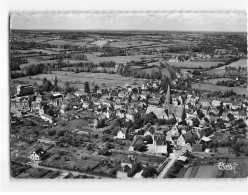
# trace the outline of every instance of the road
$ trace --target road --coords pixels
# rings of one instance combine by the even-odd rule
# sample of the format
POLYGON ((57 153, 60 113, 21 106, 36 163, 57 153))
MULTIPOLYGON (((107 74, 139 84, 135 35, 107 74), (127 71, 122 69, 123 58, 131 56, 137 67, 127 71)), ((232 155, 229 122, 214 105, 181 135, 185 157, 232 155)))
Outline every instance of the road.
POLYGON ((83 173, 76 171, 70 171, 61 169, 48 167, 39 165, 33 163, 29 165, 35 168, 41 168, 49 170, 58 171, 65 173, 66 173, 70 172, 73 176, 82 175, 84 175, 96 178, 96 179, 100 179, 104 177, 97 176, 92 174, 87 173, 83 173))
POLYGON ((167 164, 158 176, 158 177, 156 178, 161 179, 165 178, 167 173, 169 169, 173 166, 177 159, 177 157, 173 157, 167 164))

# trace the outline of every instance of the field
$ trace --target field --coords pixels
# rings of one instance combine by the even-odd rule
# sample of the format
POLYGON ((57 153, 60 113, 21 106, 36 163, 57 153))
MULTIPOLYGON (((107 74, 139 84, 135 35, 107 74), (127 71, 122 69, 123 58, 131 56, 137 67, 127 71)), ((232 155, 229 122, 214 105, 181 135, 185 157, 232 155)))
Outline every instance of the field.
POLYGON ((157 42, 143 41, 126 41, 124 42, 121 41, 117 42, 113 42, 109 44, 109 46, 114 47, 122 48, 133 47, 145 45, 150 45, 157 44, 157 42))
POLYGON ((247 67, 247 59, 241 59, 228 65, 224 66, 214 69, 213 69, 209 71, 206 72, 211 74, 212 73, 223 75, 225 72, 225 67, 234 67, 238 68, 239 66, 242 67, 247 67))
POLYGON ((158 57, 157 55, 141 55, 125 56, 121 56, 105 57, 99 57, 95 55, 91 54, 86 54, 87 58, 90 62, 97 63, 109 61, 112 61, 118 63, 122 63, 124 64, 133 60, 134 61, 139 61, 144 58, 148 58, 149 60, 149 58, 158 57))
POLYGON ((219 81, 228 81, 233 79, 227 78, 214 78, 216 79, 211 79, 205 80, 203 81, 211 84, 215 84, 214 85, 219 81))
POLYGON ((210 165, 212 166, 199 166, 199 167, 194 177, 195 178, 216 178, 217 175, 219 171, 218 167, 214 165, 210 165))
POLYGON ((170 66, 181 67, 197 68, 199 68, 201 66, 203 68, 208 68, 212 66, 216 66, 220 63, 222 62, 190 62, 186 61, 184 62, 167 62, 170 66))
POLYGON ((90 44, 95 45, 96 45, 101 47, 107 43, 109 41, 107 40, 97 40, 99 41, 95 41, 90 44))
POLYGON ((243 94, 247 95, 247 88, 237 87, 231 87, 221 86, 209 84, 199 83, 194 83, 196 84, 192 84, 191 87, 195 89, 201 90, 214 91, 219 91, 223 92, 232 90, 238 94, 243 94))
POLYGON ((43 41, 44 44, 59 45, 72 45, 73 43, 74 42, 63 40, 52 40, 44 42, 43 41))
MULTIPOLYGON (((110 86, 123 85, 127 83, 139 82, 143 79, 139 79, 128 77, 123 77, 120 75, 115 74, 99 73, 90 73, 86 72, 76 73, 68 72, 62 71, 64 72, 58 71, 52 71, 52 74, 43 74, 37 75, 30 77, 33 79, 29 79, 29 77, 23 77, 11 80, 27 81, 31 83, 36 83, 40 84, 42 83, 42 79, 45 77, 53 82, 52 79, 53 81, 56 75, 58 79, 58 81, 68 81, 72 84, 70 85, 73 86, 79 89, 81 89, 84 87, 83 83, 87 81, 91 83, 93 82, 99 85, 105 84, 106 86, 110 86)), ((62 82, 58 82, 59 86, 63 86, 62 82)))

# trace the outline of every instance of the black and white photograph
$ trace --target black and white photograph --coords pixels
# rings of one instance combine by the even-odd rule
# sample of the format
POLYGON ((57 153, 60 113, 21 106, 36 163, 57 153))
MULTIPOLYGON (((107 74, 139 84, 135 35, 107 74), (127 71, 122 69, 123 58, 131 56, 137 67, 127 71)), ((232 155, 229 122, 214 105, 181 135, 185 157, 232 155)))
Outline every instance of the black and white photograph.
POLYGON ((11 10, 8 14, 8 84, 8 106, 9 126, 8 133, 9 177, 13 182, 53 180, 66 181, 76 180, 95 182, 92 180, 109 181, 141 181, 145 184, 153 181, 214 179, 221 181, 228 179, 248 179, 248 128, 247 15, 246 11, 221 11, 217 12, 205 11, 82 11, 11 10))

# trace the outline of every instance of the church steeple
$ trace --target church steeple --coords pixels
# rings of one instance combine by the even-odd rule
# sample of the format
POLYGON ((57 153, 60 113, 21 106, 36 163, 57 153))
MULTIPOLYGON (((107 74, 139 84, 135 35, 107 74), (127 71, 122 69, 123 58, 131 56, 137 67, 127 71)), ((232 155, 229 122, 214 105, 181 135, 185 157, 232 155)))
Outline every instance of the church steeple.
POLYGON ((170 86, 168 83, 168 87, 166 97, 164 103, 164 105, 165 109, 169 109, 169 105, 171 102, 170 88, 170 86))

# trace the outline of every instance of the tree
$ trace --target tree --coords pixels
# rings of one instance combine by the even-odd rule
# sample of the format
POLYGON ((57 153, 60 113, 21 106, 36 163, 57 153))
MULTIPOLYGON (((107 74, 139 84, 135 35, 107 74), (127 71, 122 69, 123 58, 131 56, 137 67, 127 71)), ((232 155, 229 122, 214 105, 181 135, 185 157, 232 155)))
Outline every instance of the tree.
POLYGON ((45 76, 43 79, 43 86, 47 80, 45 76))
POLYGON ((54 83, 54 87, 55 87, 59 86, 57 85, 58 81, 57 80, 57 76, 55 76, 54 83))
POLYGON ((136 129, 138 129, 142 127, 143 121, 143 120, 140 113, 135 113, 134 116, 133 128, 136 129))
POLYGON ((72 87, 71 89, 70 84, 67 80, 64 84, 64 89, 65 93, 69 93, 72 92, 72 87))
POLYGON ((90 91, 89 84, 90 83, 86 81, 84 85, 84 89, 85 93, 89 93, 90 91))
POLYGON ((46 91, 51 91, 53 87, 52 83, 50 82, 52 81, 46 80, 44 84, 43 85, 43 90, 46 91))
POLYGON ((132 163, 132 169, 129 170, 127 175, 128 177, 132 177, 140 170, 141 166, 139 162, 136 162, 132 163))
POLYGON ((150 135, 146 135, 143 139, 143 141, 147 141, 147 144, 152 144, 153 142, 152 136, 150 135))
POLYGON ((156 118, 157 120, 157 116, 152 112, 148 113, 150 114, 146 114, 143 116, 144 122, 143 120, 143 125, 145 125, 149 123, 151 123, 153 126, 155 123, 156 118))
POLYGON ((227 116, 229 119, 229 121, 231 121, 235 120, 234 116, 232 115, 234 114, 228 113, 227 116))
POLYGON ((156 174, 157 176, 157 171, 154 167, 150 166, 149 166, 145 168, 144 169, 142 173, 142 176, 145 178, 151 177, 150 178, 155 176, 156 174))
POLYGON ((98 127, 101 128, 105 126, 105 119, 100 119, 98 123, 98 127))
POLYGON ((87 144, 86 149, 88 150, 92 150, 93 149, 92 144, 88 143, 90 144, 87 144))
POLYGON ((94 85, 94 92, 98 92, 96 91, 100 88, 99 87, 98 85, 94 85))

